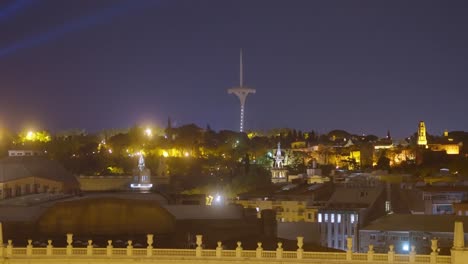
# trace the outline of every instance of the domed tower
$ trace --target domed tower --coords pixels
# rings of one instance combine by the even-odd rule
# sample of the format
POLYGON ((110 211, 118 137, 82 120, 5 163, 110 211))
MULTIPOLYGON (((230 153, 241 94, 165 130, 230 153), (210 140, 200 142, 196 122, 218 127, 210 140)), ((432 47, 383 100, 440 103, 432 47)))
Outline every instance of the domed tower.
POLYGON ((427 146, 426 129, 424 121, 420 121, 419 123, 418 132, 418 139, 417 143, 419 146, 423 146, 425 147, 427 146))

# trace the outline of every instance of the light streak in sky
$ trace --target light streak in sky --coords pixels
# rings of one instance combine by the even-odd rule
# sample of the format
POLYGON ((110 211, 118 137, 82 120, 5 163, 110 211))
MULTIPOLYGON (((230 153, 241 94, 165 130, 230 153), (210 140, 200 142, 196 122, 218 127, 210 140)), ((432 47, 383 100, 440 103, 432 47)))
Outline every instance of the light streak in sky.
POLYGON ((0 22, 2 22, 12 17, 22 9, 27 7, 36 1, 32 0, 15 0, 2 9, 0 9, 0 22))
MULTIPOLYGON (((147 8, 156 3, 160 3, 160 1, 145 1, 141 0, 135 1, 130 0, 104 9, 104 10, 80 17, 76 19, 58 26, 48 31, 28 37, 0 49, 0 58, 10 55, 22 49, 35 47, 36 46, 50 42, 64 35, 75 31, 82 30, 94 25, 110 22, 114 18, 125 14, 131 11, 142 10, 147 8)), ((18 0, 21 1, 28 1, 26 0, 18 0)))

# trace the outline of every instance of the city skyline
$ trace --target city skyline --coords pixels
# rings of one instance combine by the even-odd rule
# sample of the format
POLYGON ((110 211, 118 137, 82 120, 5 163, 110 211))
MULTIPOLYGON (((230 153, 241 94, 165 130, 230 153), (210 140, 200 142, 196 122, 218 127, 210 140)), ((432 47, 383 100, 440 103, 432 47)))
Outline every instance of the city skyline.
POLYGON ((250 98, 246 111, 246 130, 262 130, 285 127, 324 133, 333 129, 341 129, 357 134, 363 133, 384 136, 389 129, 394 137, 403 137, 415 133, 419 121, 425 120, 428 133, 440 135, 443 131, 468 130, 464 115, 468 78, 466 74, 467 38, 463 35, 468 19, 464 15, 468 5, 463 2, 441 2, 425 1, 381 3, 367 2, 359 6, 345 2, 317 2, 299 1, 286 5, 281 1, 195 2, 183 1, 142 1, 135 3, 124 1, 83 1, 65 4, 60 1, 7 1, 0 4, 0 31, 5 33, 0 48, 0 73, 2 92, 0 103, 0 126, 21 129, 28 127, 50 129, 54 131, 78 128, 90 131, 152 123, 164 126, 169 115, 178 124, 194 123, 202 127, 208 124, 214 129, 239 130, 238 101, 226 94, 226 89, 236 85, 238 77, 238 50, 243 47, 246 85, 260 92, 250 98))

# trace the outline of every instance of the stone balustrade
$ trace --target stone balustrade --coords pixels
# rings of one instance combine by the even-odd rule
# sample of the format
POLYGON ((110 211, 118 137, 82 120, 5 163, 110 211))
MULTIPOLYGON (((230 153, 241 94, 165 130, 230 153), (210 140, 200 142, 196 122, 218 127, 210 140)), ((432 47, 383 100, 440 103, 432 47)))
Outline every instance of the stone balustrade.
MULTIPOLYGON (((241 241, 237 242, 237 247, 233 250, 225 250, 220 240, 215 249, 203 249, 203 235, 196 235, 196 249, 159 249, 153 247, 155 237, 151 234, 147 235, 147 248, 135 248, 131 240, 127 241, 127 246, 123 248, 113 247, 112 240, 107 240, 107 247, 93 247, 93 240, 88 240, 86 247, 73 247, 73 234, 66 234, 67 245, 63 247, 54 247, 52 241, 48 240, 47 247, 36 247, 32 245, 32 240, 28 240, 26 247, 15 247, 12 240, 8 240, 5 246, 3 242, 2 231, 0 222, 0 263, 49 263, 50 260, 65 259, 67 263, 89 263, 103 261, 107 263, 124 263, 142 261, 149 263, 165 263, 184 262, 191 263, 195 262, 206 263, 236 263, 240 261, 250 263, 265 263, 269 262, 280 263, 293 263, 297 262, 306 263, 419 263, 441 264, 450 263, 457 264, 468 263, 468 252, 464 247, 464 241, 459 238, 455 232, 454 248, 452 250, 452 256, 438 256, 437 240, 433 239, 431 245, 432 252, 428 255, 418 255, 413 245, 409 254, 396 254, 393 245, 389 247, 388 253, 384 254, 375 253, 371 244, 367 253, 356 253, 352 251, 352 239, 347 239, 347 252, 310 252, 303 250, 303 237, 297 237, 297 251, 285 251, 282 247, 282 242, 277 243, 277 250, 264 250, 260 241, 255 250, 244 250, 241 241)), ((463 232, 462 222, 457 222, 455 229, 459 232, 463 232)))

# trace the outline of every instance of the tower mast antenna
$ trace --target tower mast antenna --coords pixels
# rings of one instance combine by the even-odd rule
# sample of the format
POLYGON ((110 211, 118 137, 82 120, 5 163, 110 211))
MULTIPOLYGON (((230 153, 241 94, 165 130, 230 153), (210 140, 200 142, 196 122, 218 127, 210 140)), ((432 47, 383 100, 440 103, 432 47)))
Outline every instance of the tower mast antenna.
POLYGON ((242 47, 240 50, 240 87, 243 87, 243 58, 242 47))
POLYGON ((241 48, 240 50, 240 85, 241 86, 228 89, 228 94, 233 94, 237 96, 240 102, 240 132, 244 132, 244 114, 245 102, 248 94, 253 94, 257 91, 256 90, 244 86, 243 81, 244 83, 243 76, 243 53, 241 48))

